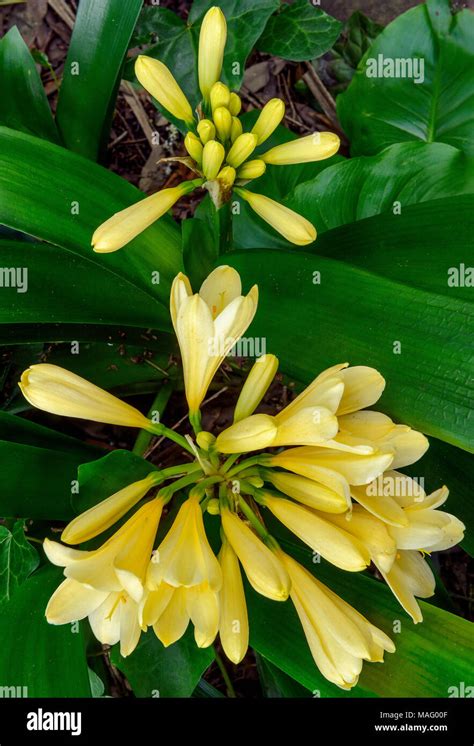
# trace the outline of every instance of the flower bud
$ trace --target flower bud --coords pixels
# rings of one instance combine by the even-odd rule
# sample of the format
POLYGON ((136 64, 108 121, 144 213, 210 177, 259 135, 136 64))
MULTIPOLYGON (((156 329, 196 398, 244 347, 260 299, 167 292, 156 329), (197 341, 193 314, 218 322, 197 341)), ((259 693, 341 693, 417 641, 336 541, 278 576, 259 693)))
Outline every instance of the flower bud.
POLYGON ((227 34, 227 28, 225 16, 220 8, 214 6, 206 13, 201 26, 199 41, 198 64, 198 70, 199 86, 205 102, 209 100, 210 92, 213 85, 219 80, 221 73, 227 34))
POLYGON ((242 107, 242 103, 240 97, 234 91, 230 95, 230 101, 228 105, 230 112, 233 116, 237 116, 240 112, 242 107))
POLYGON ((251 133, 244 133, 236 139, 228 153, 227 158, 227 163, 235 168, 239 166, 251 155, 257 144, 257 136, 251 133))
POLYGON ((210 98, 211 108, 213 112, 219 107, 223 107, 228 108, 230 101, 230 93, 229 89, 226 85, 221 82, 216 82, 212 87, 210 93, 210 98))
POLYGON ((272 382, 278 367, 278 358, 271 354, 266 354, 257 359, 249 373, 242 389, 235 408, 234 417, 234 423, 242 420, 252 414, 260 403, 272 382))
POLYGON ((223 145, 215 140, 211 140, 204 145, 203 153, 202 166, 203 172, 207 179, 212 180, 216 178, 218 174, 225 156, 225 151, 223 145))
POLYGON ((225 166, 219 173, 217 178, 224 186, 230 189, 233 185, 236 177, 236 173, 235 169, 230 166, 225 166))
POLYGON ((209 140, 215 139, 216 131, 213 122, 207 119, 203 119, 198 123, 197 128, 198 133, 204 146, 209 140))
POLYGON ((277 165, 289 165, 302 163, 313 162, 326 159, 334 155, 338 151, 340 144, 339 136, 331 132, 314 132, 313 134, 276 146, 260 157, 268 164, 277 165))
POLYGON ((281 122, 285 113, 285 104, 281 99, 275 98, 269 101, 263 108, 252 130, 253 133, 257 135, 259 145, 269 138, 281 122))
POLYGON ((198 137, 191 132, 188 132, 185 138, 184 143, 186 149, 188 153, 195 162, 199 165, 201 165, 202 161, 203 146, 201 142, 198 137))
POLYGON ((224 142, 229 139, 231 131, 232 121, 232 117, 228 109, 223 107, 218 107, 214 112, 213 119, 214 117, 214 122, 219 139, 224 142))
POLYGON ((316 238, 316 230, 312 224, 302 216, 276 201, 265 196, 251 192, 245 189, 239 188, 235 190, 250 206, 257 214, 290 242, 299 245, 306 245, 312 243, 316 238))
POLYGON ((245 162, 238 170, 238 179, 252 180, 261 176, 265 173, 266 169, 266 165, 263 160, 258 159, 245 162))
POLYGON ((233 144, 237 138, 243 133, 243 129, 241 121, 235 116, 232 117, 232 122, 230 138, 233 144))
POLYGON ((135 72, 139 81, 146 90, 168 111, 176 118, 185 121, 189 126, 194 122, 194 118, 191 106, 181 88, 168 68, 161 62, 153 58, 141 54, 137 59, 135 65, 135 72))

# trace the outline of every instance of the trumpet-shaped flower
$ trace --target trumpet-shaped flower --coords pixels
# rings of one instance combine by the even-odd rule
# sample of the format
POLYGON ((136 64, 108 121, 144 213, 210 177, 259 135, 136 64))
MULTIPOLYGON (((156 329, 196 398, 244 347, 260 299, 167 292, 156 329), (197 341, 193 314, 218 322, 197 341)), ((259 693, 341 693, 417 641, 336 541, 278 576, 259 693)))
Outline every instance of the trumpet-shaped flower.
POLYGON ((88 551, 72 549, 56 542, 45 539, 44 550, 52 564, 65 567, 64 575, 96 590, 111 592, 126 591, 137 604, 142 598, 147 570, 163 506, 162 499, 156 498, 143 506, 107 541, 98 550, 88 551))
POLYGON ((182 274, 178 275, 172 286, 170 304, 172 321, 178 340, 182 357, 187 401, 191 412, 197 412, 215 373, 225 357, 250 324, 256 312, 258 293, 255 285, 245 298, 241 293, 241 282, 238 274, 232 267, 222 266, 215 269, 204 282, 198 294, 193 295, 188 279, 182 274))
POLYGON ((174 587, 183 586, 187 588, 207 583, 212 591, 216 592, 221 588, 222 576, 219 564, 208 542, 203 522, 202 512, 199 502, 199 498, 192 494, 181 507, 171 528, 154 554, 148 568, 147 579, 147 585, 152 590, 156 590, 162 582, 174 587))
POLYGON ((273 469, 268 469, 263 472, 264 480, 269 482, 281 492, 289 496, 308 507, 329 513, 343 513, 347 511, 350 506, 350 502, 345 496, 313 480, 299 475, 273 469))
POLYGON ((227 35, 227 26, 225 17, 220 8, 216 7, 212 7, 206 14, 202 22, 199 39, 198 70, 199 86, 205 102, 209 100, 211 90, 213 86, 220 78, 227 35))
POLYGON ((238 558, 228 541, 224 538, 219 557, 222 571, 223 581, 220 593, 220 613, 219 632, 222 645, 227 657, 236 665, 244 658, 248 648, 249 636, 249 627, 246 602, 238 558))
POLYGON ((263 542, 236 514, 231 512, 229 508, 225 507, 221 511, 222 526, 226 537, 243 566, 248 579, 253 588, 259 593, 275 601, 283 601, 288 598, 290 583, 288 575, 280 560, 273 551, 266 546, 263 542))
POLYGON ((212 180, 216 178, 220 170, 225 155, 225 151, 223 145, 215 140, 210 140, 205 145, 203 149, 202 160, 202 164, 203 172, 207 179, 212 180))
POLYGON ((339 138, 336 134, 329 132, 316 132, 312 134, 280 145, 278 145, 260 156, 267 164, 278 165, 288 165, 312 162, 327 159, 336 153, 340 146, 340 142, 339 138))
POLYGON ((56 625, 68 624, 88 617, 94 635, 102 644, 113 645, 120 641, 120 652, 123 657, 130 655, 137 646, 141 632, 138 620, 138 604, 124 591, 110 593, 93 589, 71 578, 67 578, 57 589, 49 601, 45 612, 47 621, 51 624, 56 625))
POLYGON ((176 118, 184 121, 189 126, 193 126, 194 118, 192 109, 185 95, 170 71, 162 62, 153 58, 143 55, 139 55, 135 64, 135 73, 139 81, 148 92, 168 111, 176 118))
POLYGON ((149 420, 135 408, 131 406, 79 376, 58 366, 49 364, 38 364, 32 366, 23 372, 19 386, 27 401, 33 406, 53 414, 92 420, 98 422, 148 429, 151 424, 149 420))
POLYGON ((288 555, 280 551, 279 555, 291 578, 291 597, 301 622, 307 641, 316 664, 324 677, 346 691, 356 686, 364 660, 375 662, 383 662, 384 652, 395 652, 395 646, 385 633, 373 625, 364 617, 315 578, 304 568, 288 555))
POLYGON ((100 253, 111 253, 121 248, 165 214, 183 196, 194 190, 203 183, 203 179, 198 179, 184 182, 178 186, 162 190, 116 213, 97 228, 92 237, 92 245, 95 252, 100 253))
POLYGON ((278 232, 284 236, 288 241, 297 245, 308 245, 316 240, 316 229, 307 219, 278 202, 264 195, 254 193, 242 188, 236 189, 237 194, 243 198, 258 215, 278 232))

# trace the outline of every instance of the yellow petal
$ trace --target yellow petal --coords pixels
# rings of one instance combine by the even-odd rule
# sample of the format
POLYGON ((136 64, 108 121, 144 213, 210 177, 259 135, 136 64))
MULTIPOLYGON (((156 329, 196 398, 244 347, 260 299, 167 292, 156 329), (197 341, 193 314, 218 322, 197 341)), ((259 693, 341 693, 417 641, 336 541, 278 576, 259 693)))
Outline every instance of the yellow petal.
POLYGON ((257 414, 248 417, 234 424, 218 435, 216 442, 216 447, 219 452, 224 453, 242 453, 254 450, 265 448, 271 445, 277 433, 277 428, 273 417, 263 414, 257 414))
POLYGON ((235 664, 240 663, 247 652, 249 640, 249 627, 246 601, 239 564, 237 556, 228 541, 224 540, 219 556, 223 578, 223 582, 220 594, 220 616, 219 633, 222 646, 227 657, 235 664))
POLYGON ((58 366, 47 364, 39 364, 32 366, 23 372, 19 385, 23 394, 32 406, 54 414, 91 420, 104 423, 143 428, 149 428, 150 421, 136 409, 79 376, 58 366))
POLYGON ((188 125, 192 125, 194 120, 192 109, 185 95, 170 71, 162 62, 153 58, 143 55, 139 55, 135 64, 135 73, 139 81, 146 90, 168 111, 176 118, 185 121, 188 125))
POLYGON ((200 586, 195 586, 186 590, 186 602, 189 615, 192 622, 195 628, 195 640, 198 647, 205 648, 210 646, 214 641, 218 632, 219 622, 219 607, 218 594, 210 589, 207 582, 200 586))
POLYGON ((390 465, 393 458, 393 453, 379 451, 372 455, 362 455, 309 446, 304 446, 299 448, 291 449, 273 458, 273 464, 281 466, 311 478, 314 474, 314 479, 327 483, 318 475, 317 467, 321 467, 338 473, 352 485, 366 484, 372 481, 390 465))
POLYGON ((243 132, 243 127, 241 121, 237 117, 233 116, 232 118, 232 122, 230 138, 233 144, 237 139, 243 132))
POLYGON ((218 174, 217 178, 220 183, 227 189, 231 188, 235 181, 236 175, 236 171, 230 166, 225 166, 218 174))
POLYGON ((185 147, 188 153, 198 166, 202 165, 203 146, 199 138, 191 132, 187 132, 184 142, 185 147))
POLYGON ((294 445, 316 445, 326 440, 331 438, 337 434, 338 426, 337 418, 325 407, 313 406, 297 410, 292 416, 277 421, 277 431, 271 446, 294 445))
POLYGON ((130 597, 126 597, 121 609, 120 616, 120 652, 122 657, 126 657, 134 651, 140 639, 141 631, 138 619, 138 606, 130 597))
POLYGON ((233 117, 237 117, 240 112, 242 107, 242 103, 239 95, 234 92, 230 93, 230 98, 228 106, 231 113, 233 117))
POLYGON ((313 406, 321 406, 329 409, 332 413, 336 413, 344 390, 344 387, 340 371, 336 371, 331 375, 327 375, 327 370, 321 374, 308 386, 288 405, 280 412, 276 416, 278 423, 288 418, 301 409, 313 406))
POLYGON ((396 556, 397 546, 388 527, 380 520, 360 506, 354 506, 350 515, 346 516, 335 515, 326 517, 326 520, 346 531, 359 540, 368 550, 372 559, 384 572, 388 572, 392 566, 396 556))
POLYGON ((199 41, 198 64, 198 70, 199 86, 205 102, 209 100, 211 88, 220 78, 227 35, 227 29, 226 20, 224 15, 220 8, 215 6, 209 9, 204 18, 201 27, 199 41))
POLYGON ((432 596, 435 591, 435 580, 430 568, 419 552, 415 551, 400 551, 398 556, 389 573, 382 573, 387 583, 403 608, 412 618, 415 624, 423 621, 422 613, 415 596, 426 598, 432 596))
POLYGON ((243 566, 248 579, 253 588, 259 593, 275 601, 283 601, 287 599, 289 593, 290 583, 288 575, 281 562, 276 556, 253 532, 236 514, 232 513, 226 507, 221 513, 223 529, 228 540, 243 566))
POLYGON ((252 414, 258 406, 268 390, 273 380, 278 368, 278 358, 270 354, 265 354, 257 359, 251 369, 241 390, 234 412, 234 423, 244 419, 252 414))
POLYGON ((132 483, 73 519, 65 528, 61 536, 61 540, 70 544, 76 544, 85 542, 103 532, 111 526, 140 501, 157 482, 156 472, 151 472, 145 479, 132 483))
POLYGON ((139 619, 142 625, 146 627, 154 625, 166 608, 174 592, 174 588, 165 583, 161 583, 156 590, 147 591, 139 607, 139 619))
POLYGON ((214 122, 219 139, 224 142, 230 138, 232 123, 232 116, 227 108, 221 106, 216 108, 213 115, 214 122))
POLYGON ((166 648, 181 638, 185 633, 189 623, 189 615, 187 609, 185 588, 177 588, 174 591, 171 599, 163 612, 153 627, 156 635, 166 648))
POLYGON ((281 99, 273 98, 267 102, 261 111, 252 131, 258 137, 258 146, 268 139, 281 122, 285 114, 285 104, 281 99))
POLYGON ((102 591, 98 591, 84 586, 80 583, 72 579, 65 579, 53 594, 49 601, 45 612, 47 621, 51 624, 58 625, 69 623, 83 619, 93 612, 96 608, 100 606, 108 594, 102 591))
POLYGON ((351 494, 355 500, 367 510, 375 516, 387 523, 396 526, 402 526, 407 525, 408 521, 403 511, 390 494, 386 494, 384 489, 385 479, 389 480, 389 484, 393 483, 388 471, 381 476, 369 484, 357 487, 352 485, 351 490, 351 494))
POLYGON ((203 282, 198 293, 208 306, 214 319, 235 299, 242 295, 242 286, 239 273, 232 267, 228 265, 221 265, 212 271, 203 282))
POLYGON ((342 569, 353 572, 364 570, 370 563, 370 556, 366 547, 357 539, 310 510, 290 501, 265 493, 264 503, 277 518, 293 533, 316 552, 336 566, 342 569))
POLYGON ((306 449, 301 454, 302 448, 295 448, 283 451, 272 457, 271 465, 281 467, 287 470, 322 484, 326 487, 342 497, 349 506, 350 504, 350 491, 348 481, 339 473, 333 469, 318 465, 306 447, 302 447, 306 449))
POLYGON ((287 495, 309 507, 330 513, 342 513, 348 510, 348 503, 345 497, 326 487, 322 484, 302 476, 281 471, 271 470, 266 470, 265 476, 276 488, 287 495))
POLYGON ((459 543, 464 537, 465 526, 461 521, 451 514, 429 508, 428 509, 406 510, 405 514, 408 520, 408 525, 404 527, 390 526, 390 533, 396 542, 399 549, 406 550, 424 549, 430 551, 440 551, 451 547, 459 543))
POLYGON ((308 245, 316 240, 316 230, 312 224, 302 216, 276 201, 263 195, 254 193, 239 187, 236 191, 250 206, 259 216, 290 242, 296 245, 308 245))
POLYGON ((338 416, 354 412, 372 405, 379 399, 385 387, 385 380, 377 370, 366 366, 354 366, 341 371, 344 384, 344 392, 337 412, 338 416))
POLYGON ((94 635, 102 644, 113 645, 120 641, 120 628, 121 606, 124 603, 121 591, 116 593, 110 593, 99 607, 89 615, 89 621, 94 635))

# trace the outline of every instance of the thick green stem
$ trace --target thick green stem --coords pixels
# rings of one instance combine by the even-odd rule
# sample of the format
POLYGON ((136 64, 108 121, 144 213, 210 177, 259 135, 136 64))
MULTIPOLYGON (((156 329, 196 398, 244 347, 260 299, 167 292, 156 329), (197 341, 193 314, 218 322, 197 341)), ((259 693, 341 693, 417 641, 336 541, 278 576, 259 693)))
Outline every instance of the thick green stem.
POLYGON ((232 228, 232 221, 231 202, 227 202, 218 209, 213 209, 213 222, 216 245, 220 254, 225 254, 232 250, 233 239, 232 228))
MULTIPOLYGON (((160 418, 165 409, 173 390, 173 385, 171 381, 163 384, 157 393, 148 413, 147 417, 151 419, 156 411, 159 413, 160 418)), ((134 454, 141 456, 145 453, 154 435, 154 434, 146 430, 140 430, 132 450, 134 454)))
POLYGON ((184 437, 167 427, 160 423, 154 424, 150 422, 149 430, 152 434, 160 436, 165 437, 173 441, 179 445, 194 457, 195 454, 191 446, 184 437))
POLYGON ((251 466, 258 465, 268 465, 271 458, 271 454, 261 454, 256 456, 252 457, 241 462, 228 471, 226 475, 228 479, 230 478, 247 468, 251 466))

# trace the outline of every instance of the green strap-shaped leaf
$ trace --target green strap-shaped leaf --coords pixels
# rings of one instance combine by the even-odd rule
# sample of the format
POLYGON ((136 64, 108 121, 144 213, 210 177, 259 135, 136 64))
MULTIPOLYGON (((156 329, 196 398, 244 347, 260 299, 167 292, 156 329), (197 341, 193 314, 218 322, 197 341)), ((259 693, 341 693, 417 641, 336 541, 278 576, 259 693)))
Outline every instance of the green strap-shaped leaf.
POLYGON ((24 531, 24 520, 14 522, 11 532, 5 525, 0 525, 0 604, 9 601, 14 593, 36 568, 39 562, 39 557, 32 545, 28 543, 24 531))
POLYGON ((350 139, 352 155, 373 154, 394 143, 415 140, 447 143, 473 155, 472 123, 474 103, 473 75, 474 59, 472 40, 474 33, 474 14, 468 8, 452 16, 449 0, 429 0, 426 4, 418 5, 394 20, 377 38, 360 63, 357 71, 347 91, 337 98, 338 113, 342 126, 350 139))
POLYGON ((312 60, 322 55, 330 49, 338 37, 342 27, 342 23, 313 5, 307 0, 296 0, 291 4, 282 4, 281 12, 273 15, 269 20, 262 35, 258 41, 258 46, 260 50, 285 59, 295 61, 312 60))
POLYGON ((56 120, 64 142, 68 148, 92 160, 97 160, 101 144, 108 135, 109 128, 122 67, 136 20, 144 0, 108 0, 104 3, 93 0, 81 0, 76 19, 65 65, 64 74, 57 105, 56 120))
MULTIPOLYGON (((469 404, 470 391, 466 373, 470 358, 466 340, 472 335, 473 314, 472 305, 453 294, 418 288, 407 280, 386 278, 370 268, 370 264, 363 268, 301 251, 257 251, 228 256, 228 260, 242 275, 244 286, 258 279, 260 294, 259 308, 248 335, 264 338, 267 350, 280 358, 282 370, 307 383, 320 371, 336 363, 348 361, 353 365, 370 365, 381 371, 387 381, 387 387, 378 407, 393 417, 438 438, 467 449, 472 449, 472 410, 469 404)), ((357 233, 365 239, 368 253, 385 250, 388 234, 393 242, 402 242, 408 234, 413 242, 419 230, 416 210, 412 209, 413 225, 409 234, 401 216, 394 217, 375 233, 370 230, 372 221, 381 221, 380 216, 350 226, 346 229, 357 245, 357 233)), ((439 227, 443 225, 442 208, 431 202, 433 219, 430 234, 434 252, 446 252, 446 244, 439 238, 439 227)), ((463 236, 461 229, 455 239, 461 243, 463 236)), ((339 238, 342 229, 336 229, 339 238)))
POLYGON ((0 638, 2 642, 2 653, 0 657, 0 678, 2 697, 90 697, 91 693, 82 625, 70 625, 54 626, 47 623, 44 614, 48 600, 63 579, 59 568, 49 566, 41 568, 23 583, 10 602, 0 604, 0 638))
POLYGON ((42 520, 70 520, 74 514, 70 502, 73 482, 77 479, 77 468, 80 463, 94 459, 100 455, 100 451, 74 439, 4 412, 0 412, 0 467, 3 483, 0 499, 0 516, 19 516, 42 520))
POLYGON ((30 52, 15 25, 0 41, 0 124, 35 135, 53 142, 59 142, 58 134, 41 80, 30 52))
POLYGON ((180 238, 179 229, 166 215, 128 244, 126 248, 109 254, 96 254, 91 250, 91 238, 95 229, 114 213, 143 198, 143 194, 121 178, 84 158, 52 144, 6 128, 0 128, 0 223, 68 249, 81 257, 107 270, 116 277, 116 283, 129 282, 131 296, 135 287, 145 292, 151 301, 159 301, 162 305, 162 314, 156 313, 156 328, 169 328, 168 300, 171 281, 181 268, 180 238))
POLYGON ((135 696, 143 698, 174 697, 186 698, 191 696, 199 681, 203 672, 208 668, 214 658, 212 646, 204 649, 197 647, 192 630, 190 625, 185 635, 177 642, 166 648, 162 644, 158 639, 152 629, 142 636, 135 652, 126 658, 122 658, 119 651, 119 646, 113 646, 111 653, 111 660, 126 676, 132 687, 135 696))

